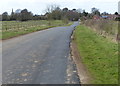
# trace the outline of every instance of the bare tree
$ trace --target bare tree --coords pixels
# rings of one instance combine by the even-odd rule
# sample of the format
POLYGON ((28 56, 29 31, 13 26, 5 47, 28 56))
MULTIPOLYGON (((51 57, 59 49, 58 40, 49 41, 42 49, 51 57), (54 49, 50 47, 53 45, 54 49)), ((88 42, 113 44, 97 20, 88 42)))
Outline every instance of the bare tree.
POLYGON ((94 8, 91 9, 92 14, 95 15, 100 15, 100 13, 99 9, 98 9, 94 7, 94 8))
POLYGON ((59 6, 59 5, 54 4, 52 5, 48 5, 45 11, 46 13, 47 19, 50 20, 54 19, 55 20, 60 20, 61 18, 61 10, 59 6))
POLYGON ((59 5, 54 4, 52 5, 48 5, 46 9, 45 10, 46 13, 51 13, 55 10, 59 8, 60 8, 59 5))

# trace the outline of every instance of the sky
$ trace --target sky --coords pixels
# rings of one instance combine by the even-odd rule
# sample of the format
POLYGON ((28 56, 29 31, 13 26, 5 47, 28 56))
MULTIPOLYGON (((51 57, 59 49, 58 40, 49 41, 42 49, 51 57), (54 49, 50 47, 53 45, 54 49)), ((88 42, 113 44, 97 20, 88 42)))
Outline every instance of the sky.
POLYGON ((112 14, 116 12, 118 12, 118 3, 120 0, 1 0, 0 3, 0 14, 2 14, 2 13, 7 11, 10 14, 12 10, 12 7, 15 12, 18 9, 25 9, 25 8, 29 10, 27 11, 31 11, 33 14, 37 14, 40 15, 45 13, 45 10, 48 5, 50 5, 54 4, 59 5, 61 9, 65 7, 68 7, 70 10, 75 8, 76 9, 83 9, 88 12, 91 12, 91 8, 93 8, 94 7, 99 9, 101 13, 102 12, 107 12, 112 14))

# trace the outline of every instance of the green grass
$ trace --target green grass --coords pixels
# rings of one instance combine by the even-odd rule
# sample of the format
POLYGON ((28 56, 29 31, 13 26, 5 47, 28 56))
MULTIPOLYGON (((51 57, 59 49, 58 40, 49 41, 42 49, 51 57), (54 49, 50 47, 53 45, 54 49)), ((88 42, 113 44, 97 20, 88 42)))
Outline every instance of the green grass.
POLYGON ((10 31, 6 31, 2 32, 2 39, 6 39, 14 37, 21 35, 22 35, 33 32, 38 31, 45 29, 50 28, 50 26, 41 27, 43 26, 39 27, 37 27, 27 28, 23 30, 18 30, 10 31))
POLYGON ((2 36, 0 36, 1 39, 6 39, 14 37, 25 34, 37 31, 43 30, 49 28, 58 26, 62 26, 71 25, 72 23, 71 22, 67 24, 63 24, 65 23, 61 20, 53 20, 49 21, 45 20, 40 20, 38 21, 30 21, 24 22, 10 21, 6 21, 2 22, 2 36))
POLYGON ((85 64, 88 70, 92 76, 93 80, 90 82, 93 84, 117 84, 118 82, 118 44, 114 43, 99 35, 94 32, 89 28, 85 27, 87 26, 81 25, 79 26, 78 26, 74 34, 75 38, 74 42, 75 41, 78 47, 78 49, 80 53, 80 55, 82 58, 83 63, 85 64))

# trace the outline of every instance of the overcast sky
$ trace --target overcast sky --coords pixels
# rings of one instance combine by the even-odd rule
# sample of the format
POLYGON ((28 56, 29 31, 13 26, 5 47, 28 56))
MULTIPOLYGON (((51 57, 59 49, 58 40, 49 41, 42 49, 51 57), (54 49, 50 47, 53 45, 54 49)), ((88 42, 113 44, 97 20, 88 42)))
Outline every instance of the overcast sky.
POLYGON ((44 14, 44 10, 46 9, 47 5, 54 4, 56 4, 60 6, 60 8, 68 7, 70 9, 74 9, 72 8, 79 9, 77 8, 84 9, 88 12, 91 12, 91 8, 94 7, 98 8, 101 11, 99 12, 103 12, 105 11, 109 13, 114 13, 118 11, 118 4, 119 0, 1 0, 0 3, 0 14, 6 11, 10 14, 13 7, 14 12, 17 9, 25 9, 25 8, 29 10, 30 11, 32 11, 32 13, 37 14, 44 14))

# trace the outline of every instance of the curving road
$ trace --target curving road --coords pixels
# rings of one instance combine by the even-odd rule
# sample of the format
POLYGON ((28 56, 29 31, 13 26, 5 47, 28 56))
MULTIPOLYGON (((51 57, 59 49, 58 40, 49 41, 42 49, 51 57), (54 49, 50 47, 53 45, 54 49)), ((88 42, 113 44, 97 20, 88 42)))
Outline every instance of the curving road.
POLYGON ((74 63, 71 58, 70 53, 70 46, 69 48, 70 42, 70 37, 72 33, 72 32, 79 23, 77 22, 76 21, 73 25, 64 27, 58 27, 52 28, 45 30, 37 32, 18 37, 3 41, 2 44, 2 76, 3 74, 2 78, 3 84, 79 84, 79 79, 76 71, 76 67, 74 63))

